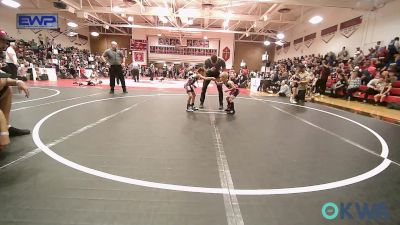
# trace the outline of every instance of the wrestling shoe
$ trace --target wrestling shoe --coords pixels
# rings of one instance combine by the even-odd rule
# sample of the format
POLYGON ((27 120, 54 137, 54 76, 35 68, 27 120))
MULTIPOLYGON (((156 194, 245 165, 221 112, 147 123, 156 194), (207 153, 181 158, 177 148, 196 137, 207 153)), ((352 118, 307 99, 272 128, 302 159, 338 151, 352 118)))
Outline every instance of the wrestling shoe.
POLYGON ((194 111, 198 111, 200 109, 194 106, 192 106, 192 110, 194 111))
POLYGON ((188 112, 194 112, 193 108, 191 107, 190 107, 185 110, 188 112))
POLYGON ((24 129, 20 129, 13 127, 9 127, 8 131, 9 133, 9 137, 13 137, 26 135, 30 134, 30 130, 24 129))
POLYGON ((204 109, 203 103, 202 102, 199 106, 199 109, 204 109))
POLYGON ((232 115, 235 114, 235 111, 233 110, 231 110, 226 113, 232 115))
POLYGON ((219 110, 223 110, 223 105, 220 105, 219 108, 219 110))
POLYGON ((114 94, 114 89, 110 89, 109 93, 112 94, 114 94))

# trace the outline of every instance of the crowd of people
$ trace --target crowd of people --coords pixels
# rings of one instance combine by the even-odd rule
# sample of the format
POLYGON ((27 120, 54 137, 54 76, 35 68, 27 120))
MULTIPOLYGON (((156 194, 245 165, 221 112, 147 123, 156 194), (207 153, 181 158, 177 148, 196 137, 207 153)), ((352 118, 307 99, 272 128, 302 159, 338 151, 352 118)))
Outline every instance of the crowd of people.
POLYGON ((344 46, 338 54, 330 52, 325 55, 312 55, 280 60, 271 64, 271 71, 262 76, 267 81, 262 84, 260 88, 270 92, 276 92, 281 96, 291 96, 291 102, 295 103, 299 100, 304 100, 303 91, 306 91, 306 95, 312 95, 319 96, 328 94, 333 97, 342 97, 348 100, 353 100, 355 96, 353 94, 360 91, 360 85, 365 85, 369 88, 364 91, 364 97, 363 101, 367 102, 369 96, 373 95, 376 102, 383 102, 385 98, 390 92, 392 83, 400 79, 400 53, 399 38, 397 37, 390 42, 388 46, 382 46, 381 42, 377 42, 375 48, 369 48, 367 55, 359 48, 356 49, 355 53, 352 57, 344 46), (330 86, 330 90, 327 90, 328 81, 334 81, 330 86))

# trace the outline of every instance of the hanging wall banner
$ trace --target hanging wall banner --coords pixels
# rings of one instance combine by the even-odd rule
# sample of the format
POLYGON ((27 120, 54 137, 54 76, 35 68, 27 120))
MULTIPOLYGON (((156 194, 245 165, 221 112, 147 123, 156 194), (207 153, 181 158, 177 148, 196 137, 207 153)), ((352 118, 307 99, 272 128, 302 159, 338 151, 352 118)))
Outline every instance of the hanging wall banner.
POLYGON ((37 29, 31 29, 31 31, 35 34, 37 34, 43 30, 37 29))
POLYGON ((131 39, 130 42, 130 50, 137 51, 146 51, 147 49, 147 40, 139 40, 131 39))
POLYGON ((282 50, 282 46, 277 46, 276 49, 276 54, 279 55, 280 55, 280 54, 282 50))
POLYGON ((342 23, 340 25, 340 33, 347 38, 348 38, 361 26, 362 20, 362 16, 360 16, 342 23))
POLYGON ((309 48, 313 43, 316 38, 316 33, 314 33, 309 35, 308 35, 304 37, 304 43, 307 48, 309 48))
POLYGON ((338 25, 333 25, 335 26, 332 26, 328 28, 322 30, 321 33, 321 37, 324 42, 327 43, 334 37, 337 31, 338 27, 338 25))
POLYGON ((78 34, 78 40, 80 44, 85 45, 87 44, 89 38, 88 37, 84 35, 78 34))
POLYGON ((52 38, 54 38, 58 37, 61 33, 61 32, 60 28, 56 29, 49 30, 49 33, 52 38))
POLYGON ((144 62, 144 53, 142 52, 134 52, 134 58, 135 62, 144 62))
POLYGON ((223 50, 222 58, 226 61, 229 60, 230 56, 230 49, 227 47, 226 46, 223 50))
POLYGON ((295 40, 294 41, 294 47, 296 51, 300 48, 303 42, 303 37, 295 40))
POLYGON ((286 42, 283 46, 283 50, 285 54, 286 53, 289 51, 291 43, 290 42, 286 42))

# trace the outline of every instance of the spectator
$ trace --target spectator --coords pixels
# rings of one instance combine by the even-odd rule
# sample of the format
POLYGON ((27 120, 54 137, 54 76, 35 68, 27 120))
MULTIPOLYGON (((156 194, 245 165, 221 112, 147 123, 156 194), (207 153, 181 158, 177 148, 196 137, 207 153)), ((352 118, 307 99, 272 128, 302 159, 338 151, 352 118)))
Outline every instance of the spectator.
POLYGON ((309 83, 310 74, 305 70, 305 66, 302 64, 301 63, 298 67, 298 75, 300 79, 299 83, 298 81, 298 86, 297 91, 298 89, 297 97, 296 101, 298 102, 302 101, 303 103, 305 100, 306 92, 308 83, 309 83))
POLYGON ((279 91, 278 94, 281 97, 289 97, 291 94, 290 88, 285 80, 284 79, 281 83, 281 86, 279 91))
POLYGON ((348 80, 348 84, 349 83, 347 87, 345 96, 349 101, 352 100, 353 96, 354 93, 358 91, 360 86, 361 86, 361 80, 359 76, 360 72, 357 70, 353 70, 350 79, 348 80))
POLYGON ((338 78, 335 84, 334 83, 331 89, 331 95, 329 96, 336 98, 338 94, 339 91, 344 91, 346 88, 346 79, 345 79, 342 71, 340 70, 336 73, 338 74, 338 78))
POLYGON ((383 102, 385 97, 388 96, 392 88, 391 82, 390 79, 386 79, 384 84, 382 85, 381 85, 380 89, 381 89, 379 94, 376 94, 374 97, 374 98, 376 105, 378 102, 381 103, 383 102))
POLYGON ((396 37, 389 43, 388 48, 389 53, 392 57, 396 54, 399 54, 400 52, 400 48, 399 37, 396 37))
POLYGON ((317 95, 324 95, 326 90, 326 84, 328 79, 331 72, 330 68, 326 61, 324 59, 323 64, 321 70, 320 76, 316 83, 316 87, 317 95))
POLYGON ((16 43, 12 41, 6 51, 6 58, 7 68, 7 72, 11 74, 11 78, 15 79, 17 78, 18 70, 18 62, 17 55, 15 50, 16 48, 16 43))
POLYGON ((379 77, 379 78, 372 79, 367 85, 368 89, 365 92, 364 98, 363 102, 366 103, 368 99, 369 95, 374 95, 379 94, 381 90, 381 86, 383 85, 384 79, 383 77, 379 77))
POLYGON ((349 58, 349 54, 345 47, 341 48, 343 49, 338 53, 338 56, 339 60, 343 62, 343 61, 346 62, 347 62, 347 61, 349 58))

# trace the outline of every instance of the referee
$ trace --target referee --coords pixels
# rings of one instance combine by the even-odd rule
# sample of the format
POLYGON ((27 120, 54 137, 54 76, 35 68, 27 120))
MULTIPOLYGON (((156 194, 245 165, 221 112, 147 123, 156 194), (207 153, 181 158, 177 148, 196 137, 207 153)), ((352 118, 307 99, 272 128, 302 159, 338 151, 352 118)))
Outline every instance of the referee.
POLYGON ((117 42, 113 41, 111 43, 111 48, 106 50, 103 54, 102 57, 103 61, 107 61, 110 65, 109 73, 110 81, 110 94, 114 94, 115 81, 115 77, 116 78, 120 80, 123 91, 123 93, 128 93, 126 89, 125 80, 123 73, 123 69, 122 69, 125 65, 125 58, 123 54, 123 52, 118 49, 117 50, 118 45, 117 42))
MULTIPOLYGON (((221 71, 223 71, 226 69, 226 65, 224 60, 220 58, 219 59, 216 55, 212 55, 211 58, 207 59, 204 64, 204 66, 206 70, 206 77, 213 77, 217 79, 219 78, 221 71)), ((204 104, 205 97, 210 80, 204 80, 201 95, 199 108, 204 108, 203 104, 204 104)), ((223 93, 222 84, 215 83, 217 84, 217 86, 219 97, 219 109, 222 110, 223 108, 223 93)))

